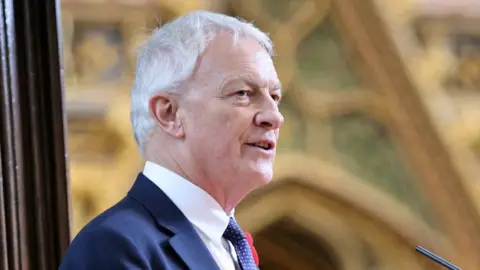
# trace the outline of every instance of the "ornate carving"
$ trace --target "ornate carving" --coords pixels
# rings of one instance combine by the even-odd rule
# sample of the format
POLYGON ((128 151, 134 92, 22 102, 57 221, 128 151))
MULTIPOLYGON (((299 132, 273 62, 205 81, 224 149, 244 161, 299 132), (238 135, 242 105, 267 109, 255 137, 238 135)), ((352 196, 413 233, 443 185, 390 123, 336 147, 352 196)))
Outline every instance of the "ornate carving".
MULTIPOLYGON (((256 23, 264 30, 270 32, 278 53, 281 57, 277 58, 275 63, 281 80, 283 84, 288 86, 291 84, 295 74, 295 66, 291 63, 296 63, 295 56, 298 45, 316 26, 323 21, 331 9, 331 1, 320 1, 312 0, 298 1, 294 4, 290 1, 289 6, 296 5, 295 11, 288 11, 288 15, 281 19, 275 17, 275 11, 273 14, 266 9, 270 0, 262 1, 249 1, 247 5, 245 1, 235 0, 231 2, 235 14, 250 19, 255 19, 256 23)), ((278 9, 286 12, 284 8, 278 9)))
POLYGON ((331 16, 328 16, 309 33, 298 45, 296 55, 297 68, 295 78, 296 83, 301 83, 302 86, 312 90, 318 91, 335 93, 353 90, 358 90, 361 83, 358 74, 351 68, 351 56, 346 49, 332 20, 331 16))
POLYGON ((123 147, 123 140, 119 135, 108 127, 104 119, 72 119, 68 121, 69 131, 68 149, 70 154, 70 161, 76 163, 97 163, 98 165, 114 161, 116 157, 123 147))
POLYGON ((65 22, 64 51, 67 56, 66 67, 67 113, 69 118, 68 141, 69 148, 73 214, 74 235, 92 218, 119 200, 127 191, 139 170, 140 157, 132 136, 129 118, 129 107, 128 90, 131 85, 131 73, 134 62, 132 56, 137 40, 157 23, 156 16, 171 14, 169 9, 163 9, 157 14, 158 2, 147 1, 93 1, 74 0, 70 1, 62 1, 62 12, 65 22))
POLYGON ((114 26, 107 26, 91 24, 77 24, 75 31, 75 64, 77 73, 81 84, 89 84, 107 82, 119 80, 124 70, 124 50, 123 39, 118 28, 114 26))
POLYGON ((453 53, 457 60, 457 62, 454 68, 447 77, 445 84, 446 88, 453 91, 457 91, 480 92, 480 35, 468 34, 455 34, 451 36, 452 49, 453 53))

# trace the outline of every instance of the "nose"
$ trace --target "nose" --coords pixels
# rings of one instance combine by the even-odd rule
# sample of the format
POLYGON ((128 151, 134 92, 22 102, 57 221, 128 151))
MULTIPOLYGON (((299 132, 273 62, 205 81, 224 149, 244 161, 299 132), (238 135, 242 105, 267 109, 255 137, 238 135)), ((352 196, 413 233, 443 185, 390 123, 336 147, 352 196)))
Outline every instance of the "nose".
POLYGON ((262 127, 268 130, 275 130, 280 128, 284 121, 284 117, 283 116, 279 111, 277 106, 276 105, 274 109, 266 109, 258 113, 255 117, 255 124, 260 127, 262 127))

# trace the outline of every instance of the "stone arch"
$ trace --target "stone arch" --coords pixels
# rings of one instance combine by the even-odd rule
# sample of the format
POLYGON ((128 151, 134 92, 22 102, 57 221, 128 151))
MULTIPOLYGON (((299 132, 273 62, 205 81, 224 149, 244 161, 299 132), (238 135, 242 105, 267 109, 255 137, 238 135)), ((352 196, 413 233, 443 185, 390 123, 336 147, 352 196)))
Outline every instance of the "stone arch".
POLYGON ((394 265, 400 269, 424 269, 429 262, 414 253, 415 245, 421 245, 448 254, 452 254, 448 244, 442 235, 411 214, 408 209, 388 196, 334 167, 304 155, 294 153, 277 156, 275 178, 270 185, 253 193, 238 206, 236 216, 245 229, 255 235, 269 229, 271 225, 287 218, 304 230, 308 231, 311 236, 326 242, 339 261, 340 269, 370 269, 372 263, 380 269, 394 265), (357 268, 360 264, 364 268, 357 268))
POLYGON ((330 243, 321 237, 312 234, 311 230, 307 229, 296 220, 290 217, 282 218, 255 235, 255 245, 259 254, 260 262, 260 268, 263 270, 276 269, 319 269, 340 270, 344 268, 335 249, 330 244, 330 243))

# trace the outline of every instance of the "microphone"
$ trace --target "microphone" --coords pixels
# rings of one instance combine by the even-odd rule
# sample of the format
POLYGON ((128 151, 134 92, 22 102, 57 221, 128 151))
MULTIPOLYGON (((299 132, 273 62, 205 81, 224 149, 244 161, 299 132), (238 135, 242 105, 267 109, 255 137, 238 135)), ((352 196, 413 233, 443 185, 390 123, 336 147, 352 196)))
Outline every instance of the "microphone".
POLYGON ((420 246, 416 246, 416 251, 429 258, 443 266, 451 270, 461 270, 460 268, 456 266, 437 255, 420 246))

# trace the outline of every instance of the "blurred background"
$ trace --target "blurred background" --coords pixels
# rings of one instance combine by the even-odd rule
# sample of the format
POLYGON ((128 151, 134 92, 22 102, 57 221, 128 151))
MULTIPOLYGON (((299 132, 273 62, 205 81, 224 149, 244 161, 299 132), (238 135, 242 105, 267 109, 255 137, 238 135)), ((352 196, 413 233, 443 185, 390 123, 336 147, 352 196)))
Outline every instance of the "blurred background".
POLYGON ((253 234, 263 269, 440 269, 414 252, 415 245, 421 245, 468 269, 478 269, 480 244, 473 241, 480 233, 480 27, 480 2, 473 0, 368 0, 362 1, 332 0, 61 0, 61 6, 68 128, 68 144, 73 214, 73 236, 92 218, 124 197, 143 165, 132 134, 129 115, 129 93, 134 73, 134 49, 155 27, 191 10, 206 9, 245 18, 271 34, 277 50, 275 61, 285 92, 281 110, 286 120, 281 132, 273 183, 249 196, 237 209, 236 215, 242 226, 253 234))

